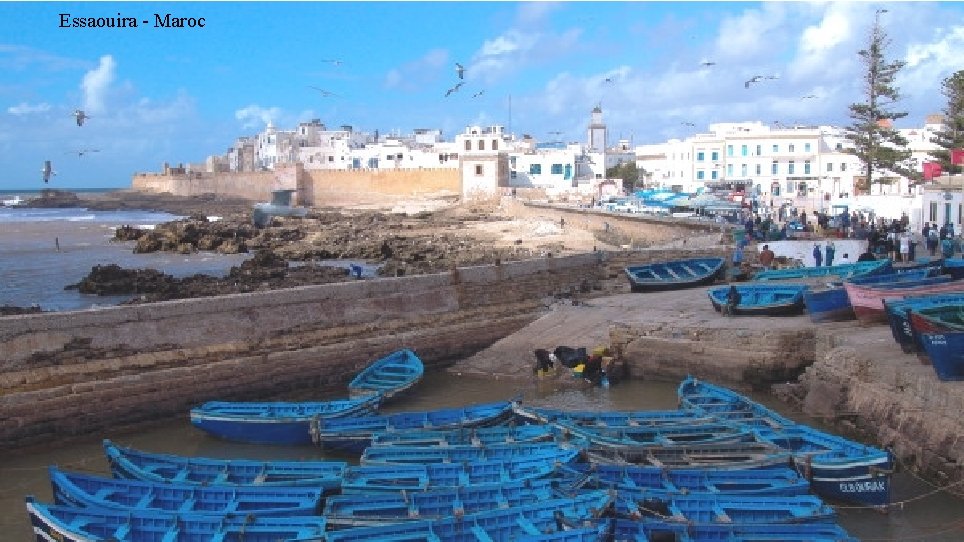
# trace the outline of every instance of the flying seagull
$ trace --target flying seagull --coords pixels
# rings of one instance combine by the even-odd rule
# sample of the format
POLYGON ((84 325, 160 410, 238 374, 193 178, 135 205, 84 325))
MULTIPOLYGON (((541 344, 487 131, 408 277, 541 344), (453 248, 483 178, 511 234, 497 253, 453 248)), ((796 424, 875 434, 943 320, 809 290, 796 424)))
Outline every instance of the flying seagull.
POLYGON ((464 84, 463 82, 459 82, 452 88, 447 90, 445 94, 446 97, 450 96, 453 93, 459 90, 464 84))
POLYGON ((326 60, 321 60, 321 62, 333 64, 335 67, 339 66, 343 63, 341 60, 331 59, 324 59, 326 60))
POLYGON ((716 62, 710 61, 702 61, 701 64, 703 66, 712 66, 716 64, 716 62))
POLYGON ((744 85, 746 89, 748 89, 752 83, 758 82, 763 79, 763 76, 757 75, 755 75, 750 79, 744 82, 744 85))
POLYGON ((45 160, 41 171, 43 175, 43 179, 44 183, 48 183, 52 175, 56 175, 56 172, 52 172, 52 165, 50 160, 45 160))
POLYGON ((77 126, 83 126, 84 121, 90 117, 82 110, 76 109, 73 114, 76 120, 77 126))
POLYGON ((608 77, 606 78, 605 78, 604 82, 609 83, 613 83, 614 81, 612 77, 608 77))
POLYGON ((79 150, 66 152, 65 154, 76 154, 80 157, 81 157, 88 153, 99 152, 99 149, 81 149, 79 150))
POLYGON ((807 99, 815 99, 818 97, 814 94, 810 94, 808 95, 804 96, 800 99, 806 100, 807 99))
POLYGON ((455 69, 457 73, 459 80, 464 79, 464 73, 465 69, 464 66, 457 62, 455 64, 455 69))
POLYGON ((687 126, 691 127, 695 127, 695 123, 689 122, 681 122, 681 124, 687 126))
POLYGON ((313 86, 309 86, 309 88, 313 89, 319 92, 324 97, 338 97, 338 95, 326 90, 313 86))
POLYGON ((476 98, 481 96, 484 92, 484 90, 481 90, 479 91, 473 95, 473 98, 476 98))

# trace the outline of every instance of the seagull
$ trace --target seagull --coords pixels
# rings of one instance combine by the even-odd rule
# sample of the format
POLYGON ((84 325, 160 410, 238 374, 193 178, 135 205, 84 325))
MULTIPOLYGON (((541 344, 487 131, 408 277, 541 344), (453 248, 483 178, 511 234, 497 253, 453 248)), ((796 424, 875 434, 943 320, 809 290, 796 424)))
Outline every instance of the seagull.
POLYGON ((702 61, 701 64, 703 66, 711 66, 716 65, 716 62, 712 61, 702 61))
POLYGON ((763 76, 758 75, 754 75, 750 80, 745 81, 744 86, 748 89, 752 83, 758 82, 763 79, 763 76))
POLYGON ((52 175, 56 175, 56 172, 52 172, 52 165, 50 160, 46 160, 41 170, 43 177, 44 183, 48 183, 52 175))
POLYGON ((309 86, 309 88, 313 89, 321 93, 323 97, 338 97, 338 95, 326 90, 313 86, 309 86))
POLYGON ((476 98, 481 96, 484 92, 484 90, 481 90, 479 91, 473 95, 473 98, 476 98))
POLYGON ((321 62, 333 64, 335 67, 339 66, 343 63, 341 60, 327 59, 325 60, 321 60, 321 62))
POLYGON ((612 77, 607 77, 604 81, 604 82, 609 83, 613 83, 614 81, 612 77))
POLYGON ((455 64, 455 69, 457 73, 460 80, 465 78, 464 77, 464 73, 465 69, 464 66, 457 62, 455 64))
POLYGON ((691 127, 695 127, 695 123, 689 122, 681 122, 682 125, 691 127))
POLYGON ((69 151, 64 154, 76 154, 80 157, 81 157, 88 153, 99 152, 99 150, 97 149, 79 149, 81 150, 73 151, 69 151))
POLYGON ((73 114, 76 120, 77 126, 83 126, 84 121, 88 118, 91 118, 82 110, 76 109, 73 114))
POLYGON ((817 97, 817 96, 813 94, 808 94, 810 95, 803 96, 801 99, 805 100, 808 99, 816 99, 817 97))
POLYGON ((445 94, 446 97, 459 90, 464 84, 463 82, 459 82, 452 88, 447 90, 445 94))

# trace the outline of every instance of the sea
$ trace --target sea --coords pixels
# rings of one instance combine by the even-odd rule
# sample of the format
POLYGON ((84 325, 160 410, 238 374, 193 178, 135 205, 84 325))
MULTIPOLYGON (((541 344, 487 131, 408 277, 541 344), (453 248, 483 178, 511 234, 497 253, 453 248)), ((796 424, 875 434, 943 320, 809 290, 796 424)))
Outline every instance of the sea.
MULTIPOLYGON (((179 277, 195 273, 223 274, 248 256, 207 254, 178 255, 162 254, 132 254, 131 243, 112 242, 113 230, 121 225, 150 226, 177 218, 171 214, 138 211, 96 212, 83 209, 0 209, 0 305, 40 306, 46 310, 77 310, 120 303, 126 297, 108 298, 82 295, 63 287, 83 279, 94 264, 116 263, 125 267, 152 267, 179 277)), ((108 430, 69 444, 0 452, 0 541, 35 541, 23 501, 28 494, 50 503, 52 496, 47 473, 48 465, 58 465, 61 469, 109 475, 102 451, 102 439, 149 451, 206 457, 272 459, 353 459, 328 456, 313 446, 272 446, 231 443, 216 439, 191 426, 187 413, 142 429, 108 430)), ((524 400, 556 408, 615 410, 676 409, 676 383, 632 379, 607 389, 580 390, 545 388, 538 382, 513 382, 465 377, 440 370, 427 375, 412 393, 385 407, 388 412, 431 409, 508 399, 521 394, 524 400)), ((919 479, 905 469, 893 476, 893 499, 897 504, 886 514, 864 507, 835 503, 839 524, 857 539, 868 541, 902 541, 947 542, 964 540, 964 500, 919 479)), ((767 395, 752 394, 752 398, 792 419, 828 430, 820 420, 807 418, 767 395)), ((341 399, 336 391, 302 390, 272 398, 287 401, 341 399)), ((35 195, 28 192, 0 192, 0 200, 35 195)))

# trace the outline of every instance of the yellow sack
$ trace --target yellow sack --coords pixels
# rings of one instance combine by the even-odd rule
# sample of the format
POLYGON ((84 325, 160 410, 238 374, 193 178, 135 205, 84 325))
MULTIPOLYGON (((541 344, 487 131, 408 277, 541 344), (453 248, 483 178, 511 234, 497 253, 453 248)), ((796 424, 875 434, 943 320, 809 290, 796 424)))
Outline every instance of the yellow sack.
POLYGON ((572 368, 572 373, 574 377, 581 377, 583 373, 585 367, 585 363, 581 363, 572 368))

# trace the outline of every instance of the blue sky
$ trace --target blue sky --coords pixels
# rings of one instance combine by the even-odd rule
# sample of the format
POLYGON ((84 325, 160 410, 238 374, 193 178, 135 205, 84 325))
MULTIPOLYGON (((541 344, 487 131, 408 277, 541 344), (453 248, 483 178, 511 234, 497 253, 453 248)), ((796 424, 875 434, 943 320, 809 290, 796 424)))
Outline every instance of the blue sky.
POLYGON ((157 171, 163 162, 197 162, 225 151, 237 136, 256 134, 269 119, 282 130, 316 117, 332 128, 348 124, 365 131, 410 133, 414 128, 440 128, 447 140, 471 124, 500 124, 542 140, 584 141, 590 109, 601 103, 613 142, 624 137, 639 145, 688 135, 714 122, 847 123, 847 104, 862 100, 858 50, 864 46, 877 9, 891 40, 886 56, 908 62, 897 81, 904 98, 898 107, 910 114, 898 126, 916 126, 946 105, 939 82, 964 66, 964 3, 940 2, 142 2, 3 2, 0 12, 0 189, 43 188, 40 167, 49 158, 57 174, 50 187, 127 187, 134 172, 157 171), (139 28, 59 28, 61 12, 74 17, 137 17, 139 28), (205 28, 153 28, 154 13, 205 19, 205 28), (447 98, 444 93, 458 81, 455 62, 465 65, 464 86, 447 98), (83 127, 76 126, 71 112, 79 108, 91 115, 83 127), (745 89, 744 82, 755 75, 775 75, 745 89), (100 151, 78 156, 83 148, 100 151), (325 97, 312 86, 334 94, 325 97))

